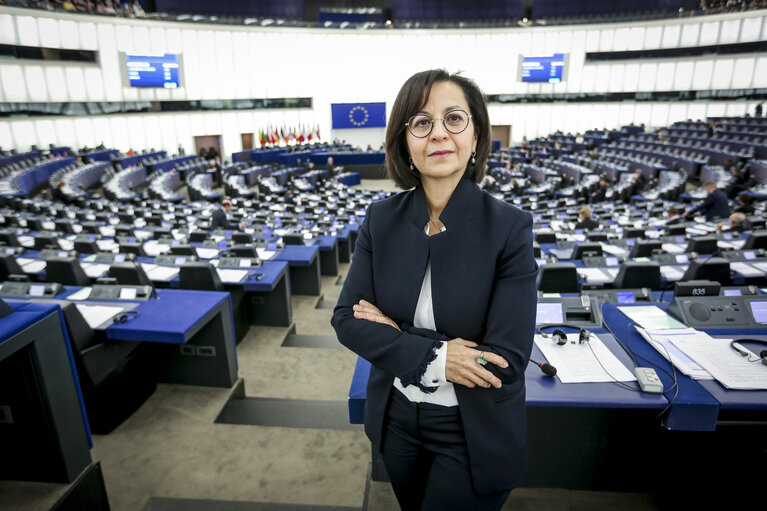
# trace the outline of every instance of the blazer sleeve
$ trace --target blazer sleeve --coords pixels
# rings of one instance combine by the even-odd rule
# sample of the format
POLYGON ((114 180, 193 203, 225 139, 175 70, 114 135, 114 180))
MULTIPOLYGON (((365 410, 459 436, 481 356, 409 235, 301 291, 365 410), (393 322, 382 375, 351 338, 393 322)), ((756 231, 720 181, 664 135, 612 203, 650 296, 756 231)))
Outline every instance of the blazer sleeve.
POLYGON ((436 358, 435 348, 439 348, 444 337, 432 338, 405 331, 401 332, 391 326, 354 318, 353 306, 363 299, 377 305, 375 290, 373 257, 374 241, 371 236, 371 226, 374 220, 374 204, 370 205, 358 234, 353 258, 331 321, 340 342, 345 346, 377 367, 399 377, 404 387, 412 383, 428 393, 430 388, 424 389, 419 382, 429 363, 436 358))
POLYGON ((502 254, 497 265, 496 279, 488 308, 485 333, 481 340, 474 340, 480 345, 474 349, 494 352, 508 361, 509 366, 505 369, 489 363, 484 367, 489 370, 505 384, 510 384, 524 377, 524 373, 531 353, 535 328, 537 296, 536 281, 538 270, 533 253, 532 215, 524 213, 522 218, 511 228, 502 254))

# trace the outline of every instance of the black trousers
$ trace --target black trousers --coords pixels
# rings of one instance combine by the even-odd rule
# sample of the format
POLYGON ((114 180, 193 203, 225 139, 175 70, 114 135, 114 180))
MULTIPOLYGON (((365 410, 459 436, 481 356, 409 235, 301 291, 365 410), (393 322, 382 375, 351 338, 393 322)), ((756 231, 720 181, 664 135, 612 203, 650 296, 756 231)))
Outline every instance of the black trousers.
POLYGON ((395 388, 387 410, 387 423, 382 446, 382 458, 402 511, 499 511, 509 495, 509 491, 483 496, 477 495, 472 485, 464 430, 458 407, 446 407, 424 403, 418 404, 410 402, 395 388))

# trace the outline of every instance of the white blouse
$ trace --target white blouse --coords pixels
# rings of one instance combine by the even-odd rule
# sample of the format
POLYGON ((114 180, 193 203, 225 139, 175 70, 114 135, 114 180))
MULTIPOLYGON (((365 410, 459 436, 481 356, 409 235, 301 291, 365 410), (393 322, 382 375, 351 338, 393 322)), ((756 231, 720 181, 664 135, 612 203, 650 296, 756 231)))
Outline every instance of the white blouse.
MULTIPOLYGON (((439 387, 434 393, 425 393, 414 385, 410 385, 406 388, 402 386, 400 379, 395 377, 393 385, 399 391, 411 402, 420 403, 428 403, 450 407, 458 405, 453 383, 446 380, 445 371, 447 352, 447 343, 443 342, 440 348, 435 349, 437 356, 428 366, 421 380, 421 384, 426 387, 439 387)), ((432 298, 431 273, 431 262, 429 259, 426 269, 413 319, 413 327, 436 331, 432 298)), ((428 222, 424 230, 428 234, 428 222)), ((447 230, 443 226, 441 232, 447 230)))

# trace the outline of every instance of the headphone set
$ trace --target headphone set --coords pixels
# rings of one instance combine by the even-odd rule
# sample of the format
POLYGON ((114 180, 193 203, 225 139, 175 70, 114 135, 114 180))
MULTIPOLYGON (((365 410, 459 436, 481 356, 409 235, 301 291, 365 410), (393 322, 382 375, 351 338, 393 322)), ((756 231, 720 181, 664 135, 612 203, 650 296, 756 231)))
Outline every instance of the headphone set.
POLYGON ((117 314, 113 319, 113 323, 125 323, 131 319, 133 319, 139 316, 139 311, 135 310, 130 310, 117 314))
POLYGON ((767 346, 767 341, 755 339, 744 338, 742 339, 736 339, 730 343, 730 347, 742 356, 747 357, 749 362, 760 362, 766 366, 767 366, 767 349, 760 350, 758 357, 755 359, 752 358, 752 354, 745 349, 740 343, 745 342, 759 344, 763 346, 767 346))
POLYGON ((537 329, 538 334, 542 336, 556 341, 557 345, 563 346, 567 344, 567 335, 563 329, 564 328, 574 329, 579 331, 578 344, 582 344, 590 340, 591 332, 583 327, 575 325, 562 323, 564 324, 551 324, 539 327, 537 329), (544 332, 545 329, 549 329, 551 328, 555 328, 555 330, 549 334, 544 332))

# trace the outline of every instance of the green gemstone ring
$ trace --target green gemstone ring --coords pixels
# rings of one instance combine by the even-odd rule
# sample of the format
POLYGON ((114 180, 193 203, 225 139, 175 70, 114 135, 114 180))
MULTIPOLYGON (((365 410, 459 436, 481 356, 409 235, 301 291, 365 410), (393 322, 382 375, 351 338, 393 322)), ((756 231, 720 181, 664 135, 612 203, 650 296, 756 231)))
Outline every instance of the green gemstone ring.
POLYGON ((476 358, 476 362, 481 365, 484 366, 487 364, 487 359, 484 358, 484 354, 482 353, 476 358))

